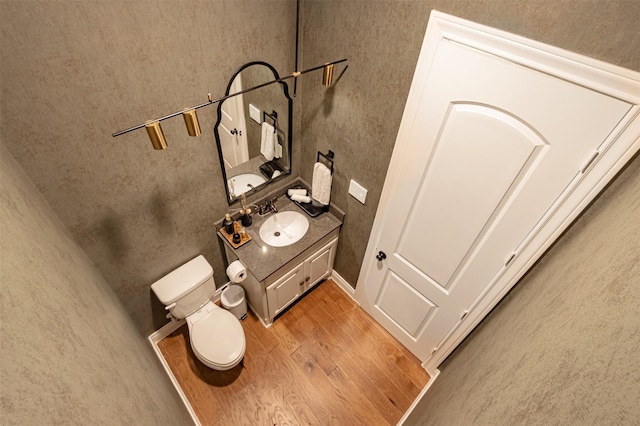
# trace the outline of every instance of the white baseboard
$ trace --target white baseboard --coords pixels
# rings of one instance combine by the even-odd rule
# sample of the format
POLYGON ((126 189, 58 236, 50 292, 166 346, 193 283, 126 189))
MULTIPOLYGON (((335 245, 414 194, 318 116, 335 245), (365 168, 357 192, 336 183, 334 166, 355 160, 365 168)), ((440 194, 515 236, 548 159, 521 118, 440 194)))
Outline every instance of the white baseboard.
MULTIPOLYGON (((400 420, 396 426, 403 426, 405 421, 419 403, 423 398, 440 373, 440 372, 437 368, 432 372, 428 370, 427 371, 430 377, 429 381, 424 387, 400 420)), ((359 304, 355 297, 355 289, 340 275, 333 269, 330 278, 334 280, 343 291, 357 303, 359 304)))
POLYGON ((178 393, 189 413, 190 414, 195 426, 202 426, 196 414, 172 372, 169 366, 161 352, 158 346, 159 342, 173 332, 186 323, 186 320, 182 319, 183 320, 172 321, 150 335, 148 339, 153 349, 178 393))
POLYGON ((355 298, 355 289, 340 275, 333 269, 330 278, 333 279, 344 292, 359 305, 359 304, 355 298))
POLYGON ((431 386, 439 375, 440 371, 437 369, 433 372, 428 371, 430 378, 429 382, 425 386, 402 417, 398 422, 397 426, 403 426, 405 422, 409 416, 417 406, 424 397, 431 386))
MULTIPOLYGON (((181 388, 159 348, 158 343, 187 322, 184 318, 179 320, 173 320, 165 325, 155 332, 148 336, 148 340, 170 379, 191 416, 193 421, 196 426, 202 426, 186 396, 181 388)), ((219 302, 222 291, 227 288, 230 283, 228 282, 216 290, 212 299, 211 300, 215 303, 219 302)))

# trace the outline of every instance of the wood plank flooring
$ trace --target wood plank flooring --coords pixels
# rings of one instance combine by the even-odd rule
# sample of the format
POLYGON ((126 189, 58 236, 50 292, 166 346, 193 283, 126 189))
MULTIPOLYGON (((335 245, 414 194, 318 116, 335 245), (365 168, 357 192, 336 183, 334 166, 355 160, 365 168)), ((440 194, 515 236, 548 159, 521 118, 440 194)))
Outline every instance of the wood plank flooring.
POLYGON ((203 425, 395 425, 430 378, 416 358, 394 339, 361 309, 330 279, 320 284, 266 329, 252 313, 242 322, 247 343, 244 365, 225 372, 211 370, 198 361, 191 350, 186 324, 157 344, 203 425))

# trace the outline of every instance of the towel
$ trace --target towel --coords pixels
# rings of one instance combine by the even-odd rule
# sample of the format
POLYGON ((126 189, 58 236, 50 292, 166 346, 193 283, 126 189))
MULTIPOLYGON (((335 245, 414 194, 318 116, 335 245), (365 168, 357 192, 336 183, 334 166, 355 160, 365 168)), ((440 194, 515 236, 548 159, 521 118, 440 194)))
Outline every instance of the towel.
POLYGON ((273 179, 281 175, 281 172, 278 170, 277 170, 272 174, 271 179, 273 179))
POLYGON ((297 201, 303 203, 309 203, 311 202, 311 198, 309 196, 297 194, 293 194, 290 198, 291 198, 291 200, 297 201))
POLYGON ((262 122, 261 147, 260 151, 263 156, 269 161, 273 160, 275 152, 275 146, 274 137, 275 135, 273 126, 267 122, 262 122))
POLYGON ((330 201, 332 179, 332 175, 330 169, 322 163, 318 162, 313 165, 314 167, 312 181, 312 198, 324 205, 328 205, 330 201))
POLYGON ((299 189, 291 188, 293 189, 288 189, 288 193, 289 197, 293 196, 294 195, 298 195, 307 196, 307 190, 305 189, 299 189))

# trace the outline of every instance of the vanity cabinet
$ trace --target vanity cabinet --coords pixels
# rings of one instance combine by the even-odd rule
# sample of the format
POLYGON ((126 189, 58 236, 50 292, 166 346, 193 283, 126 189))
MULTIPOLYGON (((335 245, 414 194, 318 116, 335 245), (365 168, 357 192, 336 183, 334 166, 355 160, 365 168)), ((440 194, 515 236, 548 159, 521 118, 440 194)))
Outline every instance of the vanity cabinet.
POLYGON ((295 301, 303 294, 324 279, 330 276, 332 270, 335 257, 335 251, 338 239, 337 237, 328 243, 267 287, 266 291, 268 310, 268 318, 271 320, 295 301))
MULTIPOLYGON (((281 313, 289 306, 320 282, 331 275, 335 258, 339 229, 337 228, 288 262, 261 280, 259 280, 251 269, 247 268, 247 278, 239 284, 245 291, 249 307, 260 319, 267 328, 271 325, 275 317, 281 313)), ((225 248, 226 254, 229 262, 238 258, 231 249, 225 248)))
MULTIPOLYGON (((272 215, 253 215, 253 225, 245 229, 252 240, 235 249, 219 231, 218 236, 223 247, 228 263, 238 260, 247 268, 246 278, 238 284, 244 289, 248 305, 266 327, 271 325, 275 317, 283 312, 288 307, 321 281, 331 275, 335 258, 340 229, 344 219, 344 212, 332 205, 330 211, 315 217, 308 217, 309 225, 307 232, 300 240, 292 244, 279 247, 269 246, 260 235, 260 229, 272 215)), ((300 208, 286 197, 283 190, 275 204, 278 214, 289 211, 300 212, 300 208)), ((309 187, 303 180, 297 180, 291 185, 309 187)), ((262 202, 273 199, 275 194, 268 194, 262 202)), ((216 224, 217 230, 222 227, 222 222, 216 224)))

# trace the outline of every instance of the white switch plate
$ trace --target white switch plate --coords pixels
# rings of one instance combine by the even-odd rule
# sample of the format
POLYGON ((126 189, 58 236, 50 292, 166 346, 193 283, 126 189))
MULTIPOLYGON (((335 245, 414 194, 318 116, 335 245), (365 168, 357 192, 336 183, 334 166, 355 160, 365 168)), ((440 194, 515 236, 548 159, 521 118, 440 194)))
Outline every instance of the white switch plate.
POLYGON ((252 104, 249 104, 249 108, 250 118, 254 120, 256 123, 261 124, 261 110, 256 107, 252 104))
POLYGON ((351 178, 349 188, 349 194, 351 195, 363 204, 365 204, 366 197, 368 190, 363 187, 351 178))

